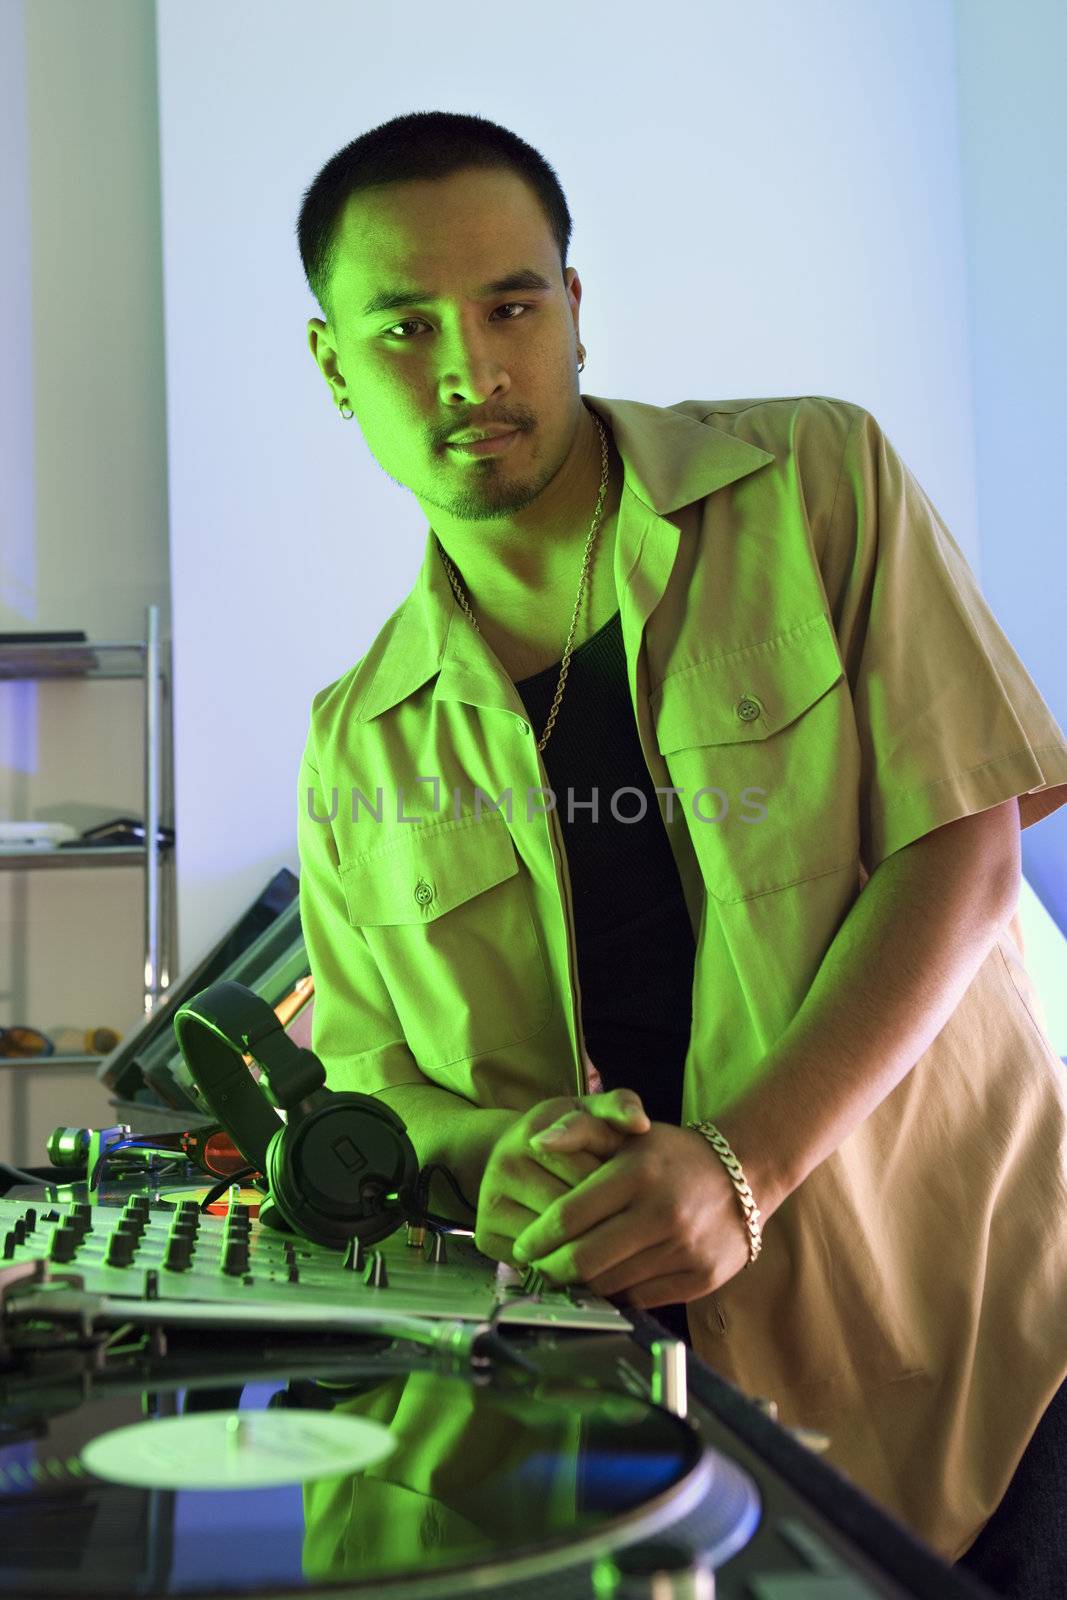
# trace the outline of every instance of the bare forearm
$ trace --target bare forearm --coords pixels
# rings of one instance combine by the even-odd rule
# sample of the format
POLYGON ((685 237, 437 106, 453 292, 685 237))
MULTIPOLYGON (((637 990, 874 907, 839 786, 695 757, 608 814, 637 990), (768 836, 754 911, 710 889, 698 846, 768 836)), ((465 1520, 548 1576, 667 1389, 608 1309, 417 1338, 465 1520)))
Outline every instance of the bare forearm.
POLYGON ((992 812, 933 832, 884 860, 861 892, 829 948, 805 1001, 772 1052, 756 1085, 714 1118, 745 1168, 765 1218, 887 1097, 939 1034, 975 976, 1014 905, 1010 872, 1000 868, 1011 852, 1009 812, 998 821, 992 812))
MULTIPOLYGON (((438 1086, 429 1084, 404 1084, 380 1091, 376 1097, 382 1100, 403 1119, 422 1166, 434 1162, 448 1167, 469 1199, 476 1203, 485 1166, 495 1143, 519 1116, 519 1112, 473 1106, 469 1101, 438 1086)), ((449 1190, 438 1181, 433 1192, 434 1205, 445 1209, 449 1215, 461 1221, 460 1211, 449 1190)))

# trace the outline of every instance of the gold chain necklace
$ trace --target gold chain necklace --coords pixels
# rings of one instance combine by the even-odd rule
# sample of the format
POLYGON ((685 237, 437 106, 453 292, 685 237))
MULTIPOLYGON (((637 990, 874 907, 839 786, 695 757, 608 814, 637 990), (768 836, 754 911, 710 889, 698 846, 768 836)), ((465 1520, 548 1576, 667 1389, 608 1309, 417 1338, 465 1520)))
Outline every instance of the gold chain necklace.
MULTIPOLYGON (((600 436, 602 456, 602 473, 597 504, 585 548, 576 602, 561 666, 561 673, 544 732, 537 746, 539 752, 543 750, 548 741, 562 697, 570 662, 581 603, 587 579, 595 538, 598 533, 608 479, 608 450, 605 430, 596 414, 591 412, 600 436)), ((465 595, 454 567, 437 538, 437 545, 458 601, 477 632, 481 632, 465 595)))

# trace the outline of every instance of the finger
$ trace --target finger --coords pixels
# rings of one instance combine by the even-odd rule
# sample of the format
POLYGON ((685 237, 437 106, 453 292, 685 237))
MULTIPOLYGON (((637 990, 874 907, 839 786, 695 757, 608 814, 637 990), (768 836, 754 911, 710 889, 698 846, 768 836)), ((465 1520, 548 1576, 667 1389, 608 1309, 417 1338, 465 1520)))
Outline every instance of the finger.
POLYGON ((589 1148, 607 1157, 619 1148, 619 1135, 638 1135, 651 1131, 652 1124, 638 1095, 632 1090, 615 1090, 608 1093, 584 1097, 571 1109, 562 1114, 553 1122, 539 1128, 531 1137, 531 1147, 535 1149, 556 1148, 589 1148))
POLYGON ((607 1121, 592 1114, 586 1109, 570 1111, 547 1128, 533 1134, 528 1141, 530 1151, 539 1158, 543 1152, 556 1153, 586 1151, 601 1158, 607 1158, 615 1154, 626 1141, 627 1134, 607 1121))
MULTIPOLYGON (((564 1186, 562 1192, 568 1192, 601 1168, 604 1158, 586 1150, 558 1151, 553 1145, 546 1148, 535 1146, 530 1148, 523 1162, 523 1170, 528 1166, 533 1166, 550 1174, 564 1186)), ((539 1214, 544 1212, 558 1195, 554 1192, 539 1208, 539 1214)))
POLYGON ((629 1132, 646 1132, 652 1125, 640 1097, 634 1090, 622 1088, 598 1094, 581 1097, 580 1108, 599 1118, 613 1123, 629 1132))
POLYGON ((546 1213, 557 1200, 570 1193, 573 1186, 566 1177, 553 1175, 531 1159, 524 1159, 502 1163, 483 1181, 479 1196, 478 1217, 495 1227, 502 1210, 516 1204, 528 1210, 534 1219, 546 1213))
POLYGON ((490 1192, 499 1191, 511 1195, 542 1215, 556 1200, 600 1169, 603 1164, 601 1157, 585 1151, 563 1152, 530 1150, 511 1154, 499 1164, 490 1181, 490 1192))
POLYGON ((593 1277, 598 1282, 611 1270, 627 1266, 635 1254, 645 1257, 645 1268, 631 1282, 638 1282, 655 1272, 664 1272, 664 1267, 678 1266, 677 1256, 669 1238, 655 1238, 656 1219, 636 1211, 623 1211, 576 1238, 572 1238, 558 1249, 534 1258, 531 1264, 556 1283, 588 1283, 592 1289, 593 1277), (656 1262, 656 1267, 648 1267, 649 1258, 656 1262))
MULTIPOLYGON (((590 1282, 637 1254, 657 1257, 659 1272, 675 1264, 675 1246, 663 1232, 663 1225, 647 1207, 617 1214, 570 1239, 554 1250, 529 1257, 532 1264, 558 1283, 590 1282)), ((513 1248, 517 1260, 523 1258, 523 1248, 518 1240, 513 1248)), ((650 1274, 647 1266, 637 1280, 650 1274)))
POLYGON ((490 1213, 479 1212, 475 1230, 475 1246, 484 1255, 496 1260, 503 1260, 522 1269, 526 1264, 514 1260, 513 1249, 515 1237, 536 1219, 536 1214, 514 1202, 506 1199, 490 1213))
MULTIPOLYGON (((520 1258, 539 1259, 613 1216, 626 1210, 642 1191, 640 1168, 628 1162, 625 1150, 612 1161, 602 1164, 595 1173, 553 1203, 516 1242, 520 1258)), ((653 1241, 645 1239, 639 1242, 646 1244, 653 1241)))
POLYGON ((509 1243, 550 1209, 554 1201, 568 1193, 602 1164, 596 1157, 581 1153, 570 1156, 544 1158, 558 1168, 557 1174, 547 1171, 531 1158, 511 1159, 497 1167, 482 1184, 477 1212, 476 1239, 479 1249, 478 1232, 506 1237, 509 1243))
POLYGON ((620 1297, 623 1305, 639 1310, 648 1309, 676 1302, 686 1303, 702 1298, 708 1291, 706 1283, 695 1273, 681 1273, 651 1279, 627 1291, 620 1297))
POLYGON ((590 1289, 605 1297, 622 1294, 641 1284, 669 1273, 674 1276, 697 1271, 683 1247, 660 1241, 648 1248, 636 1250, 628 1256, 585 1280, 590 1289))

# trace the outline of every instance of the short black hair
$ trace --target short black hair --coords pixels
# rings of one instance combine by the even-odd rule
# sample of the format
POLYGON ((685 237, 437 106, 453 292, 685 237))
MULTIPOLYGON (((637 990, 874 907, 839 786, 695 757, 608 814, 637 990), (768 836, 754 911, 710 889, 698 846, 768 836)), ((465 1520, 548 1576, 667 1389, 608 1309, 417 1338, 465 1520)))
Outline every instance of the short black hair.
POLYGON ((296 229, 305 278, 327 321, 331 320, 329 289, 335 263, 337 225, 344 206, 351 195, 397 182, 443 178, 468 167, 511 171, 527 182, 540 202, 559 249, 561 274, 564 278, 573 222, 556 171, 537 150, 506 128, 480 116, 436 111, 423 111, 402 115, 369 130, 330 157, 304 194, 296 229))

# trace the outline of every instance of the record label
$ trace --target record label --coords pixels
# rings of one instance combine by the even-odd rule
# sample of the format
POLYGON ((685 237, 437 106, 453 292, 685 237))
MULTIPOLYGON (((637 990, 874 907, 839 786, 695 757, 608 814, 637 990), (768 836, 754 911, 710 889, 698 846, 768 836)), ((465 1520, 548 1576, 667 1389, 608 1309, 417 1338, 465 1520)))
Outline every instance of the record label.
POLYGON ((397 1447, 390 1429, 369 1419, 322 1412, 248 1411, 212 1411, 177 1417, 148 1420, 109 1431, 88 1442, 82 1452, 82 1462, 94 1475, 108 1481, 146 1489, 243 1489, 302 1482, 359 1471, 383 1462, 397 1447))

